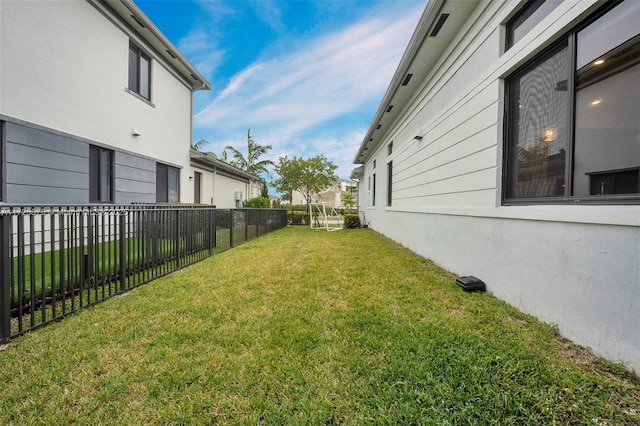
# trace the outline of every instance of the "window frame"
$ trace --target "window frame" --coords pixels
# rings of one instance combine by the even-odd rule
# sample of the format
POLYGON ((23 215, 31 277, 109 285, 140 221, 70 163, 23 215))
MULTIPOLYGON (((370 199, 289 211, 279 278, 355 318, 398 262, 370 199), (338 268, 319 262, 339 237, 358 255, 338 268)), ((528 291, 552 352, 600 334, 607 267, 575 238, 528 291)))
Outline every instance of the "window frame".
POLYGON ((375 172, 372 176, 372 207, 375 207, 376 203, 376 176, 375 172))
POLYGON ((194 172, 194 204, 199 204, 201 203, 202 181, 202 173, 195 171, 194 172))
POLYGON ((574 191, 575 173, 574 169, 576 117, 577 77, 576 61, 577 55, 577 34, 621 4, 625 0, 619 0, 605 5, 561 36, 558 40, 510 73, 504 80, 504 91, 502 177, 501 199, 503 205, 584 204, 598 204, 602 205, 623 204, 640 204, 640 192, 629 194, 612 194, 575 196, 574 191), (568 48, 566 53, 569 63, 569 69, 567 87, 569 97, 567 111, 567 140, 564 176, 564 192, 562 196, 520 197, 507 197, 510 191, 511 177, 513 151, 516 145, 512 132, 517 123, 513 118, 514 112, 512 98, 513 82, 523 75, 540 65, 555 53, 560 50, 565 42, 568 48))
POLYGON ((128 82, 127 87, 130 92, 134 93, 147 101, 151 102, 151 72, 152 64, 151 57, 147 54, 137 45, 130 41, 129 46, 128 69, 128 82), (141 73, 141 60, 144 59, 147 63, 146 90, 149 96, 145 96, 142 92, 141 88, 142 84, 141 73), (131 55, 135 55, 135 75, 132 76, 132 62, 133 56, 131 55))
POLYGON ((114 166, 115 154, 113 150, 94 145, 89 145, 89 203, 113 203, 115 192, 114 188, 115 178, 115 168, 114 166), (102 155, 106 153, 108 155, 109 161, 106 178, 103 174, 105 173, 102 162, 102 155), (102 194, 102 184, 106 181, 108 187, 107 192, 107 199, 103 199, 102 194), (98 156, 93 158, 94 153, 98 156), (94 159, 97 160, 94 166, 94 159), (95 168, 97 165, 97 171, 95 168))
POLYGON ((387 164, 387 206, 392 206, 392 196, 393 174, 393 161, 389 161, 387 164))
POLYGON ((156 203, 180 203, 180 169, 163 163, 158 162, 156 165, 156 203), (170 190, 171 172, 175 173, 176 181, 176 188, 177 200, 170 200, 171 188, 170 190))
POLYGON ((505 37, 505 51, 509 50, 515 44, 529 32, 527 31, 524 33, 516 40, 514 40, 516 30, 523 25, 528 25, 533 28, 548 16, 561 2, 557 0, 527 0, 523 5, 508 21, 505 26, 506 30, 505 37), (544 3, 550 4, 555 3, 550 9, 544 10, 544 3), (539 15, 535 15, 536 11, 542 8, 543 13, 539 15), (529 19, 533 17, 533 21, 529 19))

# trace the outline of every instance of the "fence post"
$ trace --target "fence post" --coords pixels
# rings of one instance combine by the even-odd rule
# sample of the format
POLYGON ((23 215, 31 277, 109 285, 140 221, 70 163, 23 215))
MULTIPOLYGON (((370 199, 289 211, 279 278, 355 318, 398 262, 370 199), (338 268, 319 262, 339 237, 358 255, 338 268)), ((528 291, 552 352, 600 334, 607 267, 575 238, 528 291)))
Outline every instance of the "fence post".
POLYGON ((11 270, 10 241, 11 237, 10 232, 10 226, 11 216, 0 214, 0 305, 0 343, 4 344, 9 342, 11 335, 11 270))
POLYGON ((127 214, 126 212, 121 212, 121 215, 118 216, 119 222, 119 261, 120 287, 120 291, 124 291, 126 286, 125 273, 126 251, 125 228, 126 222, 125 218, 127 214))
POLYGON ((216 222, 215 208, 209 208, 207 209, 209 216, 209 230, 208 234, 209 236, 209 256, 213 255, 213 249, 216 244, 216 228, 215 230, 216 222))
POLYGON ((234 210, 232 209, 229 210, 230 214, 229 222, 230 224, 230 233, 229 231, 230 237, 230 247, 232 248, 234 247, 233 242, 234 241, 233 236, 234 225, 235 221, 235 217, 234 210))

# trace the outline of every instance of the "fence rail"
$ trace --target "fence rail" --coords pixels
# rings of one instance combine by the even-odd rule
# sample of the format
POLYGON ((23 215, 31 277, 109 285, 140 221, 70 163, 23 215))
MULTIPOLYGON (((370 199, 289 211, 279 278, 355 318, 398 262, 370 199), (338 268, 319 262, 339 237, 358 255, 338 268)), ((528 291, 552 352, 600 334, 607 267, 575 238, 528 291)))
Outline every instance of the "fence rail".
POLYGON ((12 338, 145 283, 242 243, 286 226, 286 211, 277 209, 218 209, 209 206, 185 205, 16 206, 2 205, 0 209, 0 342, 5 343, 12 338))

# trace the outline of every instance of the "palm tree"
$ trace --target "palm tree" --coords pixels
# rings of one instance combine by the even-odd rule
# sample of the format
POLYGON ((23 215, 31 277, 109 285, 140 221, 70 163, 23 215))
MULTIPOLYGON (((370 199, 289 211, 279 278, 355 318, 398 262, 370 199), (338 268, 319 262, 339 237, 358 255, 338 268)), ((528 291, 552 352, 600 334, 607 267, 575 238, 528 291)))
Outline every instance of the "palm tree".
POLYGON ((264 160, 258 161, 258 159, 272 149, 271 145, 262 146, 257 143, 252 139, 249 127, 247 134, 247 155, 246 159, 241 152, 232 146, 227 146, 224 148, 231 151, 233 159, 230 164, 255 175, 268 174, 267 166, 272 166, 275 164, 270 160, 264 160))
POLYGON ((202 150, 205 146, 209 144, 209 141, 205 140, 206 139, 202 139, 197 142, 193 143, 192 147, 197 151, 203 152, 202 151, 202 150))

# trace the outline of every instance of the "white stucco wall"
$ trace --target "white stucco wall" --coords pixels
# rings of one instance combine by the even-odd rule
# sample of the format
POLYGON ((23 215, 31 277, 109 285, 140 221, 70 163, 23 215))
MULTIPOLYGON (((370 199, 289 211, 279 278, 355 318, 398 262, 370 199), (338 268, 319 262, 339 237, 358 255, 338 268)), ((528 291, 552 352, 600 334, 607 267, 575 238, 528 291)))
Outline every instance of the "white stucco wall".
MULTIPOLYGON (((86 1, 38 1, 35 8, 33 2, 10 1, 1 3, 0 26, 0 47, 2 54, 0 65, 1 114, 154 158, 172 165, 184 167, 189 164, 189 146, 191 139, 191 90, 168 71, 143 41, 127 34, 86 1), (130 39, 136 41, 152 58, 151 81, 151 105, 124 90, 128 85, 128 60, 130 39), (131 136, 134 127, 142 136, 131 136)), ((183 194, 193 193, 186 173, 181 173, 181 189, 183 194)))
POLYGON ((473 275, 485 281, 489 292, 523 311, 534 315, 545 322, 557 325, 563 335, 611 360, 623 362, 629 367, 640 372, 640 270, 637 263, 640 258, 640 228, 634 227, 548 221, 541 221, 398 212, 390 212, 384 221, 376 221, 374 228, 459 276, 473 275))
POLYGON ((562 334, 602 355, 640 371, 640 214, 639 205, 541 205, 503 206, 501 202, 504 78, 583 19, 599 5, 595 1, 565 2, 507 52, 502 53, 504 24, 521 1, 503 2, 483 1, 478 7, 366 161, 364 177, 360 180, 359 203, 370 226, 458 275, 475 275, 485 281, 489 292, 546 322, 557 324, 562 334), (393 160, 393 198, 391 206, 387 206, 387 164, 393 160), (376 174, 376 206, 372 205, 371 177, 376 174), (393 152, 388 156, 386 147, 392 140, 393 152), (425 136, 419 141, 414 139, 415 135, 425 136))

